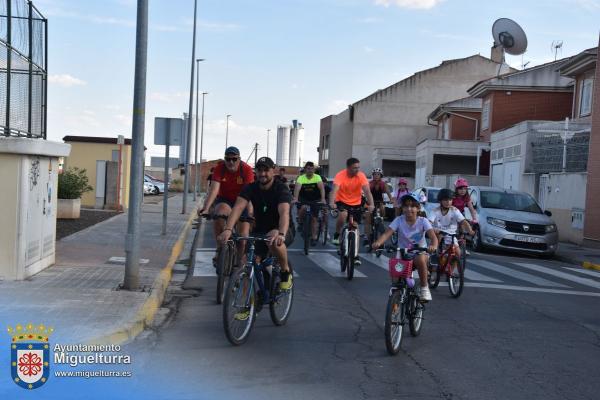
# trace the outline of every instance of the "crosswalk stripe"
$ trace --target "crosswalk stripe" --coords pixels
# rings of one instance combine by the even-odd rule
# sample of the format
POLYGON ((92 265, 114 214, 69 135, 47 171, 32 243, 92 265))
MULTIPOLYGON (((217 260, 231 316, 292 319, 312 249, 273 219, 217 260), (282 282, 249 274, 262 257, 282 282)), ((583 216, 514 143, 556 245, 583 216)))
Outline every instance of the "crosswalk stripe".
POLYGON ((465 287, 474 288, 484 288, 495 289, 510 290, 532 292, 545 293, 562 294, 584 296, 596 297, 600 297, 600 293, 596 292, 580 291, 572 290, 554 289, 535 287, 518 286, 510 285, 504 285, 481 283, 470 283, 465 287))
POLYGON ((476 281, 489 282, 502 282, 502 281, 479 273, 472 270, 469 266, 469 261, 467 261, 467 266, 465 270, 465 278, 468 280, 476 281))
POLYGON ((372 263, 381 268, 387 271, 388 271, 389 259, 389 258, 383 255, 379 256, 381 257, 376 257, 376 255, 372 253, 368 253, 370 254, 360 254, 360 258, 361 258, 366 261, 372 263))
MULTIPOLYGON (((216 277, 216 271, 212 263, 212 253, 197 251, 196 260, 193 276, 216 277)), ((295 270, 293 273, 294 279, 300 276, 295 270)))
POLYGON ((539 272, 551 275, 567 280, 581 284, 581 285, 593 287, 600 290, 600 282, 595 281, 587 278, 583 278, 575 275, 554 270, 546 267, 542 267, 534 264, 526 263, 515 263, 516 265, 539 272))
POLYGON ((207 276, 216 277, 216 271, 212 264, 212 257, 214 256, 214 252, 204 252, 196 251, 196 259, 194 269, 193 276, 207 276))
MULTIPOLYGON (((308 256, 309 259, 319 267, 333 277, 346 277, 346 272, 342 273, 340 269, 340 262, 339 258, 335 257, 331 254, 327 253, 323 253, 318 255, 310 253, 308 256)), ((366 275, 355 269, 354 272, 354 278, 366 278, 366 275)))
POLYGON ((600 272, 597 271, 593 271, 585 269, 580 268, 564 267, 566 269, 579 273, 587 275, 598 278, 600 278, 600 272))
MULTIPOLYGON (((569 286, 558 283, 530 274, 520 271, 516 269, 510 268, 485 260, 479 259, 474 260, 469 260, 469 262, 480 267, 505 275, 509 276, 516 279, 523 280, 540 286, 555 287, 560 287, 565 288, 569 286)), ((548 268, 539 267, 542 269, 546 269, 548 268)))

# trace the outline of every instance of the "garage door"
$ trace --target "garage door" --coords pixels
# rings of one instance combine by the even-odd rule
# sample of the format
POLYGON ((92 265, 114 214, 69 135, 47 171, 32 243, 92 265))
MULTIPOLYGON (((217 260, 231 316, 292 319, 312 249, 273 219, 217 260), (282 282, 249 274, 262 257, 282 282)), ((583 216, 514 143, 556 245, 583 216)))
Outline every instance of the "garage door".
POLYGON ((496 165, 492 165, 492 186, 501 188, 504 184, 504 165, 502 164, 494 164, 496 165))
POLYGON ((519 190, 520 166, 520 161, 512 161, 504 163, 504 183, 503 187, 507 189, 519 190))

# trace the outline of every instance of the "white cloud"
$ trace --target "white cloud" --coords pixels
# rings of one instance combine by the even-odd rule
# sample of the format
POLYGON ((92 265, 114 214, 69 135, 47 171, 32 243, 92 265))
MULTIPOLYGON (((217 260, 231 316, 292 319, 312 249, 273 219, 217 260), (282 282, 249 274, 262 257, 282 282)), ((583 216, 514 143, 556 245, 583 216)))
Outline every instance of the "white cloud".
POLYGON ((366 53, 371 53, 375 51, 376 50, 368 46, 364 46, 363 49, 366 53))
POLYGON ((375 5, 381 5, 385 7, 389 7, 391 5, 395 5, 401 8, 414 9, 429 9, 433 8, 445 0, 375 0, 375 5))
POLYGON ((585 9, 590 10, 600 10, 600 1, 598 0, 568 0, 568 2, 585 9))
POLYGON ((82 86, 88 83, 78 78, 72 76, 68 74, 56 74, 54 75, 49 75, 48 80, 51 84, 55 84, 56 85, 65 87, 82 86))
POLYGON ((345 110, 351 102, 347 100, 342 99, 338 99, 330 102, 326 109, 326 113, 329 115, 333 114, 337 114, 345 110))

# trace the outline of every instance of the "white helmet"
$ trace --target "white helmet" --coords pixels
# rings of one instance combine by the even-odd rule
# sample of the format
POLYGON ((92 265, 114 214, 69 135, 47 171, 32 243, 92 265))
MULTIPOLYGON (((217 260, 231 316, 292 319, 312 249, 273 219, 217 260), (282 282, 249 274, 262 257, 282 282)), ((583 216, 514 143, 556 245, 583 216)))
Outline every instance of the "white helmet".
POLYGON ((383 170, 380 168, 374 168, 371 175, 373 175, 377 173, 381 175, 382 178, 383 176, 383 170))

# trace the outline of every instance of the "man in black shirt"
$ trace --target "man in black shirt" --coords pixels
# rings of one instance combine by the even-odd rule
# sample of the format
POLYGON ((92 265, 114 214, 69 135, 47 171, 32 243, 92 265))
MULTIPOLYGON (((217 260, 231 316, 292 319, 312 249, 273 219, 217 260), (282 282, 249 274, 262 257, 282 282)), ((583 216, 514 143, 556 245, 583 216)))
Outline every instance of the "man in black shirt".
POLYGON ((289 226, 290 204, 292 197, 290 192, 286 185, 280 181, 274 179, 274 163, 269 157, 261 157, 257 162, 255 167, 258 180, 244 188, 237 199, 228 219, 224 229, 218 239, 222 242, 226 242, 231 236, 233 228, 250 201, 254 208, 255 227, 253 233, 257 236, 267 236, 270 240, 268 247, 264 242, 256 242, 255 247, 255 253, 260 259, 264 259, 269 251, 279 262, 282 270, 280 287, 284 290, 290 289, 292 285, 292 275, 289 271, 286 243, 284 243, 289 226))

